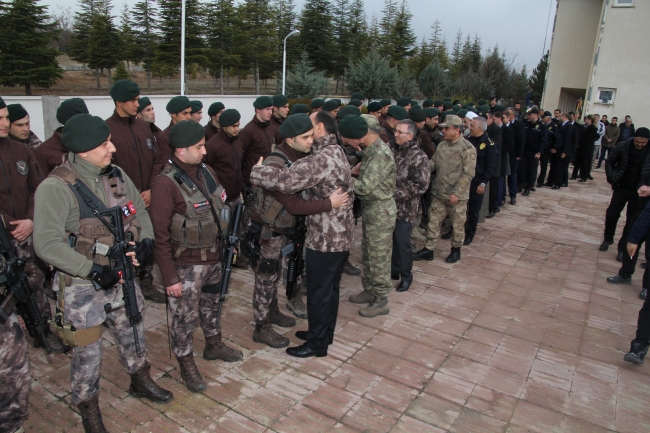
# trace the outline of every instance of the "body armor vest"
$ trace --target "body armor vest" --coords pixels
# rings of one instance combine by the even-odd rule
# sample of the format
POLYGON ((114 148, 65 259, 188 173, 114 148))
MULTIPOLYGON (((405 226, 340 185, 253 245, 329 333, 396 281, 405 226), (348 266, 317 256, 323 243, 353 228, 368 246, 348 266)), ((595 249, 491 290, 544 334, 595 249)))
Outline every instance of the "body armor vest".
POLYGON ((200 249, 202 262, 207 260, 207 251, 216 252, 217 245, 223 238, 222 233, 227 232, 230 219, 230 208, 225 204, 226 196, 224 188, 220 186, 205 165, 201 163, 199 167, 203 178, 203 187, 208 193, 207 199, 196 185, 183 181, 178 170, 173 165, 169 164, 165 167, 161 175, 168 177, 182 194, 186 207, 185 215, 175 213, 172 218, 171 237, 172 247, 176 250, 174 258, 178 258, 185 249, 200 249), (213 212, 218 216, 216 222, 213 212))

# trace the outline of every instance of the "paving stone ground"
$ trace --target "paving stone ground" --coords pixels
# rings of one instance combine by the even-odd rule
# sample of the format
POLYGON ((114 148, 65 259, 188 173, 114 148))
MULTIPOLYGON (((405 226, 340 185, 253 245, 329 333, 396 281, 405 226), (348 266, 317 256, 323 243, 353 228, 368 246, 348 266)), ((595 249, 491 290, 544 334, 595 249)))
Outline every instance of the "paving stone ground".
MULTIPOLYGON (((604 278, 617 273, 616 248, 599 253, 605 211, 611 192, 601 171, 594 171, 595 182, 574 183, 558 192, 544 187, 480 225, 473 244, 462 249, 462 260, 452 266, 443 262, 450 248, 448 241, 440 241, 434 262, 416 262, 415 281, 408 293, 390 293, 390 314, 372 319, 361 318, 347 297, 361 289, 360 277, 343 276, 337 334, 327 357, 300 360, 253 342, 252 272, 235 271, 222 322, 225 338, 245 352, 240 363, 206 362, 200 357, 205 343, 200 330, 195 335, 195 359, 209 386, 203 394, 189 393, 180 379, 176 361, 169 358, 164 306, 150 304, 146 311, 147 347, 154 377, 176 395, 172 404, 160 405, 127 397, 129 377, 118 361, 116 348, 108 336, 104 341, 100 403, 109 432, 445 432, 650 432, 647 409, 650 405, 650 366, 637 366, 622 361, 636 330, 641 273, 638 269, 632 286, 607 285, 604 278)), ((78 411, 70 406, 69 359, 66 355, 45 356, 42 351, 32 351, 30 413, 26 432, 82 432, 78 411)), ((293 345, 301 343, 292 334, 307 327, 304 320, 287 332, 293 345)), ((361 224, 351 260, 359 263, 361 224)))

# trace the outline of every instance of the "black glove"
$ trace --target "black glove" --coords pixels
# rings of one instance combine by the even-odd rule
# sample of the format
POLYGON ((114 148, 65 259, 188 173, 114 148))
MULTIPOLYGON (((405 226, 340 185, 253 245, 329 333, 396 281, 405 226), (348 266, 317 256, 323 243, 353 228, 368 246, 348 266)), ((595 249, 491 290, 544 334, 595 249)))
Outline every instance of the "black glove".
POLYGON ((120 277, 117 271, 113 269, 108 265, 102 266, 98 264, 93 264, 92 268, 90 272, 87 276, 87 278, 90 278, 94 285, 96 289, 110 289, 116 285, 119 281, 120 277))
POLYGON ((135 257, 140 266, 145 265, 150 258, 153 252, 153 243, 151 239, 145 238, 140 242, 136 242, 135 247, 131 250, 136 252, 136 256, 135 257))

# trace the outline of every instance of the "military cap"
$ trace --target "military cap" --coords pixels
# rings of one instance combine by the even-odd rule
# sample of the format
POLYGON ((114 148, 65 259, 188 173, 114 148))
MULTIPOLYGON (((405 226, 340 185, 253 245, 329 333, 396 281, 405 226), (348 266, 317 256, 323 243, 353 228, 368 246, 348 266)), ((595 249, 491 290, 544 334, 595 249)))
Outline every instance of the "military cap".
POLYGON ((496 105, 494 108, 495 111, 499 111, 501 112, 505 111, 505 107, 501 105, 496 105))
POLYGON ((433 106, 438 107, 443 105, 444 103, 444 101, 440 100, 434 100, 433 102, 433 106))
POLYGON ((10 122, 11 123, 12 123, 18 120, 22 119, 28 115, 27 111, 24 108, 21 104, 11 104, 7 106, 7 107, 9 111, 9 114, 8 118, 10 122))
POLYGON ((289 115, 304 113, 308 114, 310 110, 308 106, 306 104, 302 104, 298 103, 299 104, 294 104, 291 108, 289 115))
POLYGON ((216 103, 212 103, 208 109, 208 114, 209 118, 214 116, 226 108, 222 102, 214 102, 216 103))
POLYGON ((466 114, 466 118, 469 118, 467 119, 472 120, 478 117, 479 117, 479 115, 473 112, 467 112, 466 114))
POLYGON ((462 127, 463 124, 461 118, 456 115, 452 114, 447 114, 444 123, 440 124, 441 127, 447 127, 451 126, 456 127, 462 127))
POLYGON ((424 111, 427 118, 430 118, 438 116, 440 113, 440 111, 436 108, 425 108, 424 111))
POLYGON ((483 106, 487 105, 487 101, 484 99, 482 99, 477 102, 477 105, 482 106, 483 106))
POLYGON ((178 122, 172 126, 168 137, 169 145, 174 148, 186 148, 195 145, 205 138, 205 129, 197 122, 189 120, 184 120, 178 122))
POLYGON ((396 103, 397 106, 404 107, 410 104, 412 104, 411 99, 410 97, 402 97, 397 100, 396 103))
POLYGON ((460 107, 456 105, 455 105, 450 109, 456 113, 460 110, 460 107))
POLYGON ((468 115, 468 110, 466 109, 462 109, 457 111, 457 115, 462 118, 466 117, 467 113, 468 115))
POLYGON ((0 109, 3 109, 7 107, 7 106, 3 99, 0 96, 0 109))
POLYGON ((412 106, 419 106, 419 102, 417 100, 413 99, 411 100, 412 106))
POLYGON ((472 107, 471 107, 467 110, 470 112, 474 112, 472 113, 478 114, 478 110, 476 108, 472 107))
POLYGON ((408 112, 403 107, 395 105, 393 105, 388 109, 387 116, 392 117, 396 119, 401 121, 402 120, 408 119, 408 112))
POLYGON ((378 119, 375 116, 367 114, 362 114, 361 117, 366 120, 366 121, 368 125, 368 129, 370 129, 376 132, 378 132, 379 131, 381 126, 378 119))
POLYGON ((201 101, 197 100, 192 100, 191 102, 190 100, 191 112, 192 114, 196 113, 201 110, 202 110, 203 106, 203 104, 201 101))
POLYGON ((535 107, 531 107, 526 111, 526 115, 531 114, 539 114, 539 110, 535 107))
POLYGON ((341 109, 337 114, 338 119, 343 119, 345 116, 350 115, 355 115, 359 116, 362 114, 360 110, 356 107, 351 105, 347 105, 341 109))
POLYGON ((62 102, 58 108, 56 114, 56 119, 60 124, 65 125, 70 118, 78 114, 89 114, 88 109, 83 99, 79 98, 72 98, 62 102))
POLYGON ((552 114, 548 111, 544 111, 543 116, 544 117, 552 117, 552 114))
POLYGON ((142 111, 148 106, 152 104, 149 98, 147 97, 142 97, 138 99, 139 105, 137 112, 141 112, 142 111))
POLYGON ((453 106, 454 105, 450 102, 452 101, 444 101, 443 104, 443 108, 446 110, 450 110, 453 106))
POLYGON ((235 109, 225 109, 219 119, 220 126, 225 127, 232 126, 241 119, 240 113, 235 109))
POLYGON ((353 94, 352 92, 351 99, 365 100, 364 95, 362 92, 354 92, 353 94))
POLYGON ((167 103, 166 108, 167 112, 171 114, 177 114, 185 110, 191 106, 191 102, 188 97, 184 96, 176 96, 171 98, 169 102, 167 103))
POLYGON ((451 102, 451 98, 449 97, 447 97, 443 99, 443 102, 451 102))
POLYGON ((354 115, 347 115, 340 121, 339 126, 339 131, 341 136, 346 138, 353 139, 359 139, 363 137, 367 134, 368 130, 368 125, 367 121, 363 117, 354 115))
POLYGON ((254 102, 253 104, 255 109, 262 109, 267 108, 273 106, 273 99, 269 96, 259 96, 254 102))
POLYGON ((283 122, 279 128, 279 132, 283 137, 287 138, 296 137, 305 133, 313 129, 313 125, 308 114, 304 113, 299 113, 287 117, 283 122))
POLYGON ((322 109, 325 111, 332 111, 340 107, 340 102, 336 99, 330 99, 323 104, 322 109))
POLYGON ((317 108, 321 108, 325 102, 324 99, 320 98, 315 98, 317 99, 313 99, 311 103, 311 107, 312 109, 317 108))
POLYGON ((426 109, 427 108, 431 107, 435 105, 433 100, 431 99, 427 99, 423 101, 422 107, 426 109))
POLYGON ((479 111, 482 111, 484 113, 486 113, 490 111, 490 106, 488 105, 484 105, 480 107, 483 109, 479 111))
POLYGON ((336 99, 333 100, 336 101, 339 107, 343 104, 342 103, 341 99, 336 98, 336 99))
POLYGON ((374 101, 368 104, 368 112, 378 112, 380 111, 382 107, 380 102, 374 101))
POLYGON ((453 105, 461 105, 462 103, 462 101, 458 99, 454 101, 453 100, 453 105))
POLYGON ((117 102, 124 102, 129 101, 134 99, 140 95, 140 89, 137 83, 131 80, 117 80, 113 85, 110 91, 110 95, 113 100, 117 102))
POLYGON ((71 117, 66 123, 63 129, 61 139, 64 147, 74 153, 80 153, 89 151, 94 149, 106 141, 111 133, 110 129, 106 122, 98 116, 82 113, 71 117))
POLYGON ((282 107, 288 104, 289 103, 289 99, 287 96, 280 94, 272 96, 272 105, 276 107, 282 107))
POLYGON ((409 117, 413 122, 418 123, 422 122, 426 120, 426 115, 424 109, 418 106, 416 106, 411 109, 409 113, 409 117))
POLYGON ((392 105, 392 103, 391 99, 384 99, 380 100, 380 102, 382 109, 383 107, 392 105))
MULTIPOLYGON (((473 101, 469 101, 465 104, 468 108, 471 107, 475 106, 475 103, 473 101)), ((463 108, 465 108, 464 106, 463 108)))
POLYGON ((362 105, 363 104, 361 100, 357 99, 351 99, 348 104, 356 107, 361 107, 362 105))

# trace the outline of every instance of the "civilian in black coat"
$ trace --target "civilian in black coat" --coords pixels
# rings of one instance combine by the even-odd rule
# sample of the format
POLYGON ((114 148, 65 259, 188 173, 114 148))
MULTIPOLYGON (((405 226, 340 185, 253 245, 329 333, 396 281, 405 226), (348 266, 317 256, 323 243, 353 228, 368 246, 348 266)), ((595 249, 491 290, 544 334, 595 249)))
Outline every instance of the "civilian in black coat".
MULTIPOLYGON (((510 123, 508 127, 512 128, 514 144, 513 151, 510 155, 509 160, 511 173, 508 179, 508 187, 512 205, 516 204, 516 197, 518 190, 518 186, 519 180, 517 179, 518 165, 523 156, 525 143, 525 128, 521 120, 517 119, 515 109, 509 107, 506 111, 508 115, 510 123)), ((522 179, 521 181, 522 185, 526 181, 522 179)))
POLYGON ((497 156, 496 165, 494 173, 490 179, 489 185, 489 214, 485 217, 492 218, 499 209, 498 191, 499 185, 499 180, 502 168, 502 160, 501 156, 502 150, 502 128, 499 126, 503 123, 498 118, 495 122, 495 117, 493 112, 487 113, 488 121, 487 133, 489 138, 493 141, 497 151, 497 156))
POLYGON ((570 122, 568 113, 561 113, 560 118, 560 141, 556 143, 555 150, 552 154, 551 163, 551 171, 549 175, 549 183, 553 183, 553 189, 558 190, 564 183, 564 177, 568 175, 567 170, 574 152, 574 125, 570 122))
POLYGON ((495 120, 500 121, 502 133, 501 153, 500 157, 501 161, 501 168, 499 182, 499 189, 498 202, 500 207, 505 202, 506 195, 506 176, 510 176, 510 156, 513 152, 514 146, 514 141, 513 130, 506 125, 507 120, 507 115, 502 113, 500 119, 495 120))
MULTIPOLYGON (((585 124, 581 135, 579 148, 578 151, 578 157, 580 160, 580 182, 585 182, 592 176, 590 175, 591 169, 591 156, 594 150, 594 143, 598 136, 598 130, 594 123, 594 117, 590 115, 585 118, 585 124)), ((576 165, 578 165, 578 161, 576 161, 576 165)))
POLYGON ((547 145, 544 151, 541 155, 540 162, 540 172, 537 181, 537 187, 541 187, 545 185, 550 187, 554 186, 554 181, 552 175, 553 161, 557 153, 557 148, 561 146, 560 126, 553 122, 552 116, 550 112, 546 111, 543 114, 542 121, 547 129, 547 145), (551 165, 551 169, 549 171, 548 181, 544 182, 546 180, 547 168, 550 161, 551 165))

